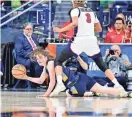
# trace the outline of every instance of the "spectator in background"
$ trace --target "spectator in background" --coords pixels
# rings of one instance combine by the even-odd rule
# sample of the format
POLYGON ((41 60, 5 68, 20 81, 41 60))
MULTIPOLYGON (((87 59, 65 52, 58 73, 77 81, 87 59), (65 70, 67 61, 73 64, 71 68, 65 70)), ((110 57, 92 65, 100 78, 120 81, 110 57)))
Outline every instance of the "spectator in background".
MULTIPOLYGON (((72 39, 74 35, 74 29, 72 29, 68 31, 63 33, 59 33, 59 37, 57 38, 61 39, 72 40, 72 39)), ((62 28, 70 24, 72 22, 67 22, 63 24, 62 27, 62 28)))
MULTIPOLYGON (((121 54, 121 49, 119 45, 112 45, 110 51, 108 48, 106 51, 104 58, 104 60, 109 67, 112 71, 120 84, 126 89, 127 87, 126 83, 127 81, 127 77, 126 79, 127 75, 127 70, 130 68, 131 64, 129 60, 128 56, 122 53, 121 54)), ((114 85, 110 80, 109 82, 107 78, 106 80, 111 84, 108 84, 112 86, 114 85)))
POLYGON ((121 18, 116 18, 115 21, 114 25, 114 29, 110 32, 108 32, 105 38, 104 43, 122 43, 123 41, 124 35, 125 37, 124 26, 124 20, 121 18))
POLYGON ((1 2, 0 0, 1 4, 8 13, 11 8, 11 1, 9 1, 1 0, 1 2))
MULTIPOLYGON (((118 13, 120 14, 117 14, 115 19, 118 18, 122 18, 124 21, 124 30, 126 26, 126 21, 125 17, 123 13, 118 13)), ((108 31, 111 32, 114 30, 114 25, 113 27, 114 23, 113 25, 112 23, 110 27, 108 27, 108 31)))
MULTIPOLYGON (((58 1, 58 3, 53 2, 55 3, 53 4, 56 4, 55 11, 54 19, 52 23, 53 28, 54 27, 57 26, 61 27, 64 23, 70 20, 70 16, 68 15, 69 11, 72 7, 72 5, 71 1, 58 1)), ((54 32, 54 37, 57 38, 58 38, 59 35, 57 35, 59 34, 54 32)))
POLYGON ((21 5, 21 0, 11 0, 11 5, 13 10, 14 9, 21 6, 22 4, 21 5))
POLYGON ((24 26, 23 33, 17 36, 15 40, 15 46, 16 60, 18 64, 23 64, 28 69, 31 71, 31 75, 34 76, 39 76, 41 73, 41 68, 37 63, 33 62, 31 62, 30 57, 29 58, 31 52, 36 48, 38 48, 36 47, 40 45, 39 44, 37 40, 37 38, 33 33, 33 25, 30 23, 25 23, 24 26))
MULTIPOLYGON (((132 43, 131 36, 131 23, 130 25, 131 20, 130 22, 129 20, 127 25, 125 17, 123 13, 120 13, 116 15, 116 18, 122 18, 124 20, 124 24, 123 29, 125 34, 123 39, 122 42, 123 43, 132 43)), ((116 29, 114 27, 113 25, 109 27, 108 26, 108 31, 111 32, 116 29)))
POLYGON ((0 12, 3 11, 5 11, 4 4, 4 2, 2 1, 0 1, 0 12))
POLYGON ((131 23, 132 21, 128 21, 128 24, 126 26, 124 32, 125 30, 125 35, 123 39, 123 43, 132 43, 132 24, 131 23))

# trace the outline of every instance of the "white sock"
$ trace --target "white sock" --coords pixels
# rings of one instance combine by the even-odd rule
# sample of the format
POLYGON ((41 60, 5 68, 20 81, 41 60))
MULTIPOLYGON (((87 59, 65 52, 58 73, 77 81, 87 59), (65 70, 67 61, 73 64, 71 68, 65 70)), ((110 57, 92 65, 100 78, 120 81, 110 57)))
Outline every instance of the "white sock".
POLYGON ((112 81, 116 86, 120 85, 116 78, 115 77, 112 81))
POLYGON ((57 83, 61 84, 62 82, 62 75, 57 75, 57 83))

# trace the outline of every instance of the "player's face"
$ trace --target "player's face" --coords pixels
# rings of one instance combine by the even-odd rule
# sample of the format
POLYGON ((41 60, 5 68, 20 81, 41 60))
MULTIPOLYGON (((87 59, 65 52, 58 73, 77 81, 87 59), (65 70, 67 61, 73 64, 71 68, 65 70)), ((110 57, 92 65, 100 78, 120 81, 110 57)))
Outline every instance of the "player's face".
POLYGON ((117 20, 115 23, 115 29, 119 30, 123 28, 123 24, 122 20, 117 20))
POLYGON ((39 65, 41 66, 45 66, 47 61, 47 57, 43 56, 45 55, 40 54, 36 56, 36 59, 39 65))
POLYGON ((32 35, 33 31, 33 27, 31 25, 27 25, 24 29, 24 33, 28 36, 30 37, 32 35))

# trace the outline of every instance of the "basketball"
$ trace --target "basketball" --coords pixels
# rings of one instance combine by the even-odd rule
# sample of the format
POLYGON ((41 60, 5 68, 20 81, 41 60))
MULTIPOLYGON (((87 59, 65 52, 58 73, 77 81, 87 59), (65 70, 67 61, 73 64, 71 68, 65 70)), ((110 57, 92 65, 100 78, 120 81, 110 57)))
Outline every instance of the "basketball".
POLYGON ((23 78, 26 74, 26 69, 24 65, 18 64, 14 66, 13 66, 12 70, 12 74, 15 78, 19 79, 23 79, 23 78))

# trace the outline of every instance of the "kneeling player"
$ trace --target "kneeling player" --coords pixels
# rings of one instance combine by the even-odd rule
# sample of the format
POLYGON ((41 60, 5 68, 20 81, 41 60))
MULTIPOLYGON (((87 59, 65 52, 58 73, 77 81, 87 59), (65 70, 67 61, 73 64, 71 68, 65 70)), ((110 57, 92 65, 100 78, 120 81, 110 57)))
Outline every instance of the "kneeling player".
MULTIPOLYGON (((104 94, 109 94, 118 96, 122 95, 124 97, 131 96, 130 94, 126 92, 121 90, 120 88, 115 89, 115 88, 104 87, 97 83, 95 80, 88 76, 86 74, 71 70, 68 68, 64 66, 63 67, 63 82, 66 88, 69 89, 69 94, 75 96, 85 96, 85 92, 88 90, 99 93, 104 94)), ((25 76, 25 80, 26 79, 30 81, 35 83, 42 84, 45 80, 48 77, 50 80, 49 86, 47 90, 43 96, 50 96, 51 93, 55 85, 56 80, 55 76, 54 59, 54 58, 48 55, 50 54, 46 51, 40 48, 37 49, 32 52, 31 58, 37 61, 40 66, 43 66, 43 71, 40 77, 39 78, 35 78, 27 76, 25 76)), ((81 58, 77 59, 81 62, 82 62, 81 58)))

